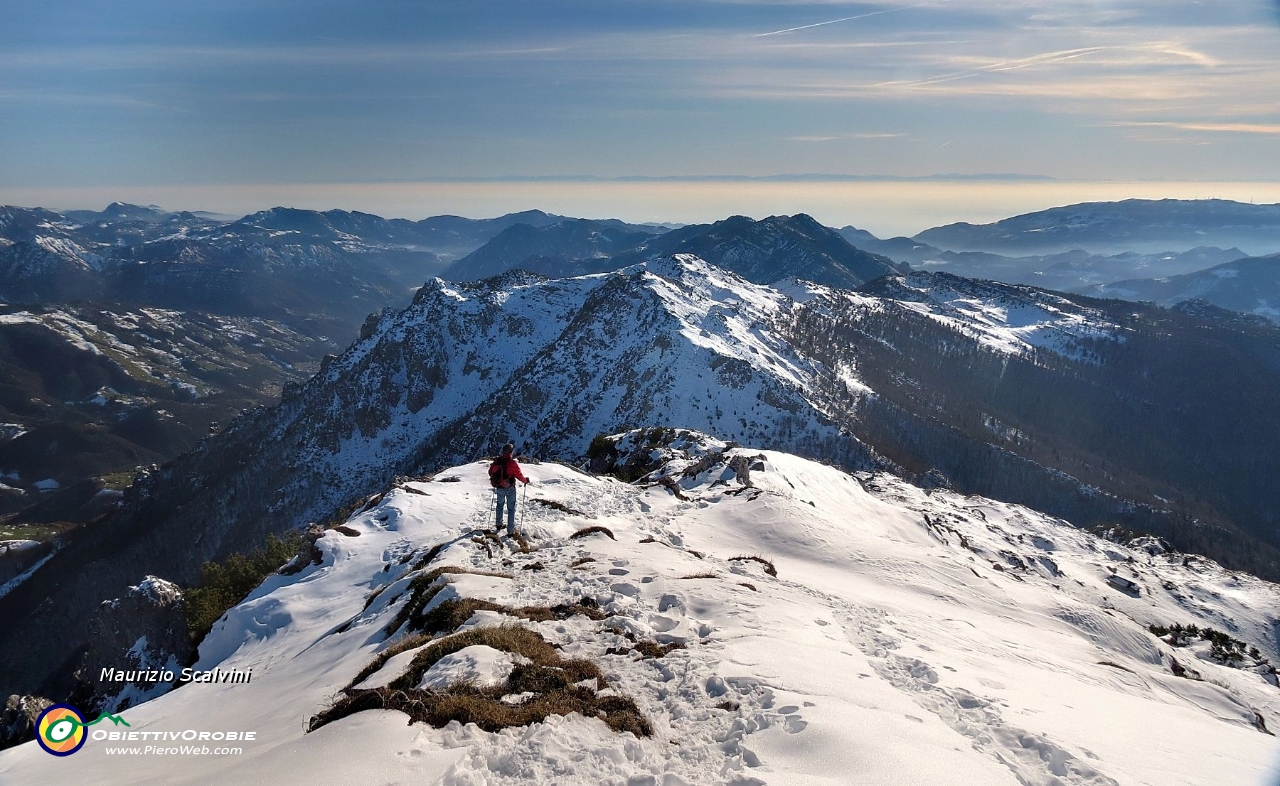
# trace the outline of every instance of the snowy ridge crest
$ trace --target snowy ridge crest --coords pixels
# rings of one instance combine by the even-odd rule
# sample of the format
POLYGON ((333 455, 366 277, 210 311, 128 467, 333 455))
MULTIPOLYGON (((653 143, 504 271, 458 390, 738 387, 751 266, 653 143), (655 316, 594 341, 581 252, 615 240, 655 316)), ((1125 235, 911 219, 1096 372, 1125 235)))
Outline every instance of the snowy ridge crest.
POLYGON ((427 455, 436 466, 486 452, 510 438, 534 455, 581 455, 593 434, 611 432, 630 424, 656 422, 716 432, 744 442, 767 442, 869 468, 879 461, 868 449, 833 425, 826 410, 806 397, 815 378, 831 372, 799 355, 771 327, 795 302, 775 290, 748 282, 690 255, 678 255, 608 273, 554 280, 516 271, 474 285, 431 281, 401 314, 384 314, 362 339, 295 396, 284 401, 273 428, 274 437, 299 446, 288 462, 320 471, 292 481, 299 498, 321 485, 329 495, 302 510, 317 511, 354 493, 365 493, 389 471, 408 473, 427 455))
MULTIPOLYGON (((231 688, 193 684, 127 710, 132 729, 157 730, 197 722, 260 730, 253 755, 228 760, 110 757, 92 746, 81 752, 100 782, 204 783, 211 778, 343 779, 376 770, 387 783, 508 784, 867 782, 1026 785, 1262 783, 1279 748, 1263 729, 1280 724, 1280 692, 1267 675, 1156 635, 1146 626, 1179 622, 1228 631, 1274 661, 1277 586, 1142 542, 1129 546, 1106 541, 1024 508, 938 490, 927 492, 885 474, 849 473, 784 453, 733 446, 720 439, 687 431, 663 443, 652 457, 675 483, 624 483, 552 463, 525 462, 534 481, 523 525, 531 548, 483 534, 490 521, 484 461, 451 468, 432 479, 408 480, 316 542, 323 559, 292 576, 274 575, 216 625, 201 647, 197 669, 253 669, 253 682, 231 688), (490 731, 454 720, 407 724, 401 711, 355 711, 307 733, 303 724, 361 676, 363 689, 413 675, 423 700, 485 684, 507 707, 538 701, 539 690, 504 693, 523 663, 492 631, 527 629, 568 657, 596 664, 605 683, 576 686, 603 701, 629 696, 649 730, 616 732, 600 718, 570 712, 490 731), (414 641, 400 624, 428 573, 434 576, 423 614, 467 601, 476 610, 428 639, 414 641), (1112 574, 1134 582, 1136 593, 1115 588, 1112 574)), ((0 754, 0 775, 37 776, 60 763, 29 745, 0 754)), ((635 452, 652 446, 653 428, 614 435, 615 443, 635 452)))

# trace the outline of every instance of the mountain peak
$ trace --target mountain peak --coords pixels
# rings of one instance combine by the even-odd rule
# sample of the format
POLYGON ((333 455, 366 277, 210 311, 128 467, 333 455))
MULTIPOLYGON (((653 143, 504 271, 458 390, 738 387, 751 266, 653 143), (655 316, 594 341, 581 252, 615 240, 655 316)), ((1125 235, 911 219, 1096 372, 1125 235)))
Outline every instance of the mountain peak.
POLYGON ((145 207, 117 201, 108 205, 99 215, 104 219, 156 221, 162 219, 167 213, 155 205, 145 207))
POLYGON ((766 284, 787 279, 804 279, 823 285, 844 288, 854 288, 883 275, 899 272, 899 267, 889 259, 857 249, 835 231, 822 225, 805 213, 792 216, 771 216, 758 221, 742 216, 734 216, 714 224, 686 226, 657 237, 631 257, 667 255, 684 253, 696 255, 719 267, 734 271, 749 281, 766 284))

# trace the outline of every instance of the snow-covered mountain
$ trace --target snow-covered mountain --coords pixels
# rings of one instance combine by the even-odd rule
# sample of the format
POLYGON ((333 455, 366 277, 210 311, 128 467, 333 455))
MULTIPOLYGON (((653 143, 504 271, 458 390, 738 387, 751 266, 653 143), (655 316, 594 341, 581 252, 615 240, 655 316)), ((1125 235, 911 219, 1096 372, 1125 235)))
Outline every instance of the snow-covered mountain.
POLYGON ((379 782, 459 784, 914 784, 1195 786, 1271 784, 1277 775, 1280 692, 1275 685, 1277 587, 1143 539, 1124 544, 1096 537, 1028 509, 942 490, 924 491, 889 475, 844 471, 783 453, 738 447, 692 433, 648 431, 609 440, 658 468, 633 486, 554 463, 525 462, 532 479, 522 525, 532 548, 491 536, 484 461, 399 483, 317 541, 317 561, 290 575, 274 575, 216 624, 201 646, 195 670, 253 675, 241 684, 193 683, 119 713, 135 740, 93 739, 69 759, 50 756, 31 743, 0 753, 0 781, 122 784, 379 782), (183 741, 187 731, 254 734, 232 742, 183 741), (207 755, 154 755, 187 744, 207 755))
POLYGON ((0 600, 0 644, 13 654, 0 691, 31 692, 72 654, 99 601, 118 596, 148 572, 186 585, 198 580, 200 564, 262 542, 266 535, 326 519, 401 476, 467 461, 512 438, 533 456, 572 458, 592 453, 593 436, 643 424, 704 430, 728 439, 826 460, 848 469, 888 469, 903 477, 1027 505, 1087 527, 1117 525, 1162 536, 1177 546, 1265 576, 1280 575, 1272 517, 1280 491, 1273 482, 1280 402, 1275 326, 1222 322, 1211 317, 936 274, 884 277, 857 292, 802 283, 754 284, 695 257, 679 256, 605 274, 553 281, 521 272, 469 285, 431 281, 405 311, 388 310, 365 324, 362 338, 305 384, 286 388, 280 406, 253 411, 192 451, 135 483, 118 514, 71 539, 47 565, 0 600), (38 612, 44 602, 61 609, 58 619, 38 612))
POLYGON ((407 305, 416 289, 451 258, 471 250, 513 223, 550 224, 561 219, 535 210, 481 221, 445 215, 416 222, 337 210, 323 212, 276 207, 238 219, 115 203, 100 211, 66 211, 0 206, 0 316, 5 317, 0 363, 11 381, 0 398, 0 422, 28 433, 23 441, 0 441, 0 474, 9 478, 0 492, 0 515, 32 502, 33 483, 57 480, 64 489, 108 473, 129 477, 138 466, 167 460, 192 446, 214 420, 223 422, 247 407, 276 400, 281 384, 301 380, 329 354, 351 343, 370 312, 407 305), (201 397, 154 407, 165 414, 139 420, 138 401, 147 409, 159 398, 152 389, 173 379, 202 389, 201 397), (164 355, 153 369, 134 362, 138 356, 164 355), (107 407, 84 406, 104 388, 107 407), (132 402, 119 411, 114 402, 121 397, 132 402))
MULTIPOLYGON (((136 466, 163 462, 191 448, 217 422, 227 423, 245 409, 278 397, 283 385, 302 381, 317 368, 320 356, 340 349, 335 343, 316 340, 269 320, 149 308, 116 310, 83 303, 58 307, 0 307, 0 378, 4 379, 4 393, 0 398, 0 421, 10 428, 0 439, 0 474, 8 487, 25 493, 0 495, 0 515, 10 513, 48 495, 39 487, 68 489, 88 479, 123 471, 128 478, 136 466)), ((80 521, 64 508, 51 520, 80 521)), ((100 482, 86 492, 91 497, 101 486, 100 482)))
POLYGON ((495 236, 489 243, 449 267, 440 275, 449 280, 473 281, 517 268, 556 278, 616 270, 648 260, 684 254, 696 256, 755 283, 770 284, 787 278, 802 279, 829 286, 852 288, 879 277, 910 269, 884 257, 856 248, 836 232, 802 213, 794 216, 772 216, 758 221, 739 215, 708 225, 688 225, 672 230, 663 227, 580 220, 569 220, 542 227, 516 225, 495 236))
POLYGON ((677 254, 695 255, 755 283, 770 284, 786 279, 801 279, 832 287, 854 288, 881 276, 904 272, 909 268, 885 257, 856 248, 836 231, 822 225, 805 213, 791 216, 772 216, 756 221, 744 216, 736 216, 708 225, 689 225, 658 236, 638 249, 618 256, 614 264, 621 265, 677 254))
POLYGON ((542 227, 565 219, 534 210, 481 220, 442 215, 416 222, 342 210, 316 211, 278 207, 229 221, 200 214, 114 203, 103 211, 72 211, 62 214, 38 208, 0 207, 0 299, 25 303, 49 303, 86 299, 164 308, 248 308, 239 315, 278 318, 282 315, 260 310, 261 303, 244 304, 245 292, 274 293, 280 298, 299 293, 281 306, 306 318, 340 311, 342 321, 351 321, 342 308, 355 303, 362 314, 393 302, 454 261, 515 224, 542 227), (190 306, 182 298, 200 303, 190 306))
POLYGON ((1255 255, 1280 252, 1280 205, 1256 205, 1223 200, 1146 200, 1133 199, 1116 202, 1083 203, 1024 214, 989 224, 976 225, 963 222, 929 229, 914 236, 914 241, 953 251, 980 251, 1007 255, 1054 254, 1079 249, 1094 253, 1113 254, 1123 251, 1150 253, 1201 246, 1236 247, 1255 255))
POLYGON ((1280 254, 1264 257, 1240 259, 1191 273, 1153 278, 1123 280, 1082 290, 1091 295, 1153 302, 1170 306, 1187 301, 1201 300, 1220 308, 1261 316, 1274 321, 1280 321, 1280 254))
POLYGON ((606 271, 617 267, 609 261, 615 255, 635 248, 666 229, 584 219, 567 219, 556 223, 538 227, 526 224, 517 224, 507 228, 470 254, 449 266, 440 275, 447 280, 472 281, 492 277, 513 269, 520 269, 553 277, 563 277, 606 271))
POLYGON ((1091 253, 1080 249, 1044 254, 1009 256, 981 251, 945 250, 907 237, 896 237, 883 240, 864 230, 847 225, 838 231, 851 243, 860 248, 924 270, 942 271, 961 276, 1037 286, 1062 291, 1088 291, 1087 287, 1112 283, 1127 279, 1186 274, 1246 257, 1246 253, 1237 248, 1199 246, 1178 251, 1102 253, 1091 253))

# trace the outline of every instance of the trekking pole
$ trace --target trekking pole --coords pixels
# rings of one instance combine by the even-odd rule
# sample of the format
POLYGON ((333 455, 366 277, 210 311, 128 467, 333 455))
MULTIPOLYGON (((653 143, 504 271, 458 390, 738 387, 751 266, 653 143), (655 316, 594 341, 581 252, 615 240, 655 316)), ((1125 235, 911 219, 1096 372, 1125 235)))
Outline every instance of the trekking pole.
POLYGON ((524 485, 522 492, 522 500, 520 508, 520 531, 523 535, 524 529, 524 524, 525 510, 527 506, 527 488, 528 484, 527 481, 524 485))

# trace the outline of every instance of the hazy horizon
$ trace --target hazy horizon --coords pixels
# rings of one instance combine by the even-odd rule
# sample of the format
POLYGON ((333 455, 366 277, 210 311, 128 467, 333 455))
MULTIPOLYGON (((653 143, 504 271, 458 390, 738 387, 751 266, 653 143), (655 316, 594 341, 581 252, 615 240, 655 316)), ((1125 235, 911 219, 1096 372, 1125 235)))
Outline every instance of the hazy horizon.
POLYGON ((961 221, 985 223, 1020 214, 1073 203, 1128 199, 1229 199, 1242 202, 1280 203, 1280 182, 1079 182, 1052 180, 908 180, 878 179, 851 181, 667 179, 566 181, 522 180, 463 182, 324 183, 241 186, 218 185, 0 189, 0 203, 61 210, 102 209, 113 201, 158 206, 168 210, 205 211, 240 216, 277 206, 317 210, 340 209, 415 220, 445 214, 482 218, 533 209, 583 218, 616 218, 637 223, 709 223, 738 213, 760 219, 768 215, 806 213, 832 227, 852 225, 883 238, 900 235, 910 236, 930 227, 961 221))

